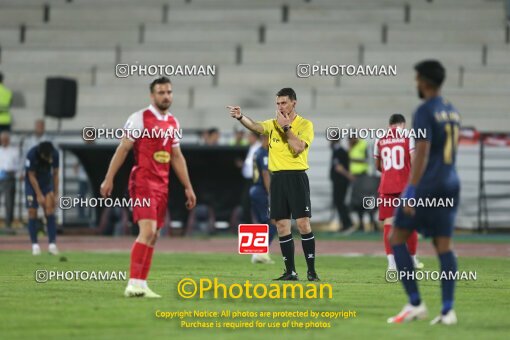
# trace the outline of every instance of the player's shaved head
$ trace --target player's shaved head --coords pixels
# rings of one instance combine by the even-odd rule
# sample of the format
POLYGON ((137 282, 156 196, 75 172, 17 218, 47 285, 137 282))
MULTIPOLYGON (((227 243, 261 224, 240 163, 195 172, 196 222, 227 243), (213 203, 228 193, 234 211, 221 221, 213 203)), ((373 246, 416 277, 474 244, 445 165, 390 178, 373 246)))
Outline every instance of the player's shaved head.
POLYGON ((414 69, 415 69, 418 75, 422 80, 426 82, 432 87, 437 89, 440 88, 446 77, 446 73, 445 69, 439 61, 435 60, 425 60, 415 65, 414 69))
POLYGON ((390 117, 389 121, 389 125, 392 125, 406 123, 405 117, 401 114, 392 114, 390 117))

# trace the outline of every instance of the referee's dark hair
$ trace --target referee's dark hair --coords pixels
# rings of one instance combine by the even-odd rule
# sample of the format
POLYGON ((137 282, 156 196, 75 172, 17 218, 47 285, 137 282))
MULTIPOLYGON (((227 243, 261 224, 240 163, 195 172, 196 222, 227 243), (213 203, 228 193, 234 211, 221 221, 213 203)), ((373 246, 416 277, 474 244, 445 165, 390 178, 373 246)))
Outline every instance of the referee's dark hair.
POLYGON ((436 89, 441 87, 442 84, 446 77, 446 72, 444 67, 439 61, 435 60, 426 60, 416 64, 414 68, 420 77, 436 89))
POLYGON ((281 90, 277 92, 276 96, 279 97, 288 96, 290 100, 297 100, 296 92, 291 88, 282 88, 281 90))
POLYGON ((171 82, 169 78, 165 77, 160 77, 151 82, 150 87, 150 92, 152 93, 155 86, 155 85, 160 84, 171 84, 171 82))
POLYGON ((405 123, 406 122, 405 118, 402 114, 398 114, 398 113, 396 114, 392 114, 389 120, 389 124, 392 125, 396 124, 405 123))

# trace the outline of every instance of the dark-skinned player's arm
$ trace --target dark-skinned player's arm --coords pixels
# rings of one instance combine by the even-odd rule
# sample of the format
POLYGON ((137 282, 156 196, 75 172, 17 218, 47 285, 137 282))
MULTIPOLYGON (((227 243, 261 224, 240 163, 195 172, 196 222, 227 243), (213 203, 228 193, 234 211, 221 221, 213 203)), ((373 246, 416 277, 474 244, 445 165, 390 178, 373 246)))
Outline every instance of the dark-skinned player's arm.
MULTIPOLYGON (((415 198, 415 190, 417 185, 420 181, 425 171, 428 161, 430 149, 430 141, 426 140, 417 140, 414 153, 412 155, 412 162, 410 178, 408 185, 404 193, 403 197, 408 198, 415 198)), ((406 214, 410 215, 414 215, 414 208, 406 205, 403 209, 406 214)))
POLYGON ((59 169, 60 168, 57 167, 53 168, 53 178, 54 188, 53 192, 54 192, 55 205, 57 205, 58 201, 59 191, 59 169))
POLYGON ((270 192, 270 175, 269 170, 265 169, 267 170, 262 170, 262 175, 263 183, 267 193, 269 194, 270 192))
POLYGON ((227 110, 228 108, 230 113, 231 117, 235 118, 244 126, 248 129, 259 134, 263 134, 264 130, 263 126, 242 113, 241 112, 241 108, 238 106, 226 106, 227 110))
POLYGON ((382 172, 381 162, 381 158, 379 148, 379 144, 378 146, 379 140, 377 140, 374 146, 374 152, 375 168, 380 172, 382 172))
POLYGON ((196 197, 190 180, 186 161, 179 146, 172 147, 171 164, 173 170, 184 188, 186 199, 186 207, 188 210, 193 209, 196 205, 196 197))
POLYGON ((28 170, 28 175, 29 181, 33 188, 36 195, 36 199, 40 206, 45 206, 45 198, 41 190, 36 177, 35 172, 36 171, 28 170))
POLYGON ((134 143, 135 142, 125 137, 121 141, 116 150, 110 162, 105 178, 100 187, 100 192, 102 197, 106 197, 110 196, 113 189, 113 183, 115 176, 120 168, 123 164, 127 156, 133 147, 134 143))
POLYGON ((59 157, 58 153, 55 149, 52 156, 53 162, 52 171, 54 188, 53 189, 54 196, 55 200, 55 204, 57 202, 59 193, 59 157))

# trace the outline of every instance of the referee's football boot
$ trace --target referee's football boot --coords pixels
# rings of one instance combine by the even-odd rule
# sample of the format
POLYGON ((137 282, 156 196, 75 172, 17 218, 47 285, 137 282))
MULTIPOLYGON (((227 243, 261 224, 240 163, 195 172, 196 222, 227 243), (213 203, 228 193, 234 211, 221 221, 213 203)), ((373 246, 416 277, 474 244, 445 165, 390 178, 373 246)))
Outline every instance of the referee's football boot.
POLYGON ((308 271, 307 273, 307 277, 308 281, 320 281, 320 279, 317 274, 316 272, 312 272, 308 271))
POLYGON ((286 269, 283 274, 279 277, 273 280, 278 281, 297 281, 299 280, 298 275, 296 272, 292 271, 291 273, 287 273, 286 269))

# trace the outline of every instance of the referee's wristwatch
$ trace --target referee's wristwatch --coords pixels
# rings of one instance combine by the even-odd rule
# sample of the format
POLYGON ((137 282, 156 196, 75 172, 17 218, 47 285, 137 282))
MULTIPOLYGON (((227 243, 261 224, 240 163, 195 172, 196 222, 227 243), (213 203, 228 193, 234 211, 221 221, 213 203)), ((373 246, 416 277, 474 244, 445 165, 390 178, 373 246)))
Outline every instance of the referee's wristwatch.
POLYGON ((291 128, 291 126, 290 125, 286 125, 284 127, 283 125, 283 130, 286 134, 291 128))

